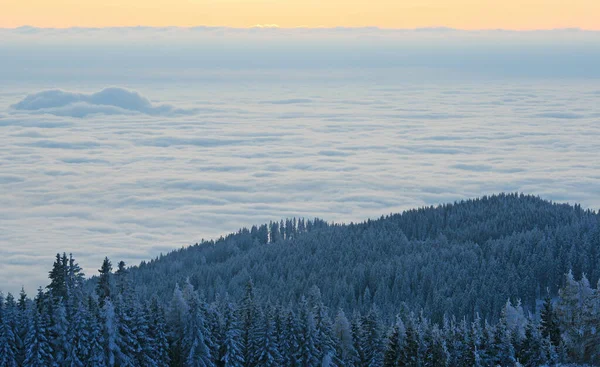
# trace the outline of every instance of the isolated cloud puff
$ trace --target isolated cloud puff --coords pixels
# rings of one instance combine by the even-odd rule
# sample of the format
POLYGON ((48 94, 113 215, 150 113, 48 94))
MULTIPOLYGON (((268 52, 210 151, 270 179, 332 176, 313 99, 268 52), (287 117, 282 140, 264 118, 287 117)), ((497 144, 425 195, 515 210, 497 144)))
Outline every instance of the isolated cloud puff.
POLYGON ((21 101, 11 106, 15 110, 39 113, 82 118, 94 114, 104 114, 108 115, 123 114, 134 114, 139 113, 156 116, 170 116, 195 114, 196 110, 175 108, 174 106, 166 104, 156 105, 152 104, 149 99, 136 92, 117 87, 104 88, 99 92, 89 94, 72 92, 60 90, 48 90, 28 95, 21 101))

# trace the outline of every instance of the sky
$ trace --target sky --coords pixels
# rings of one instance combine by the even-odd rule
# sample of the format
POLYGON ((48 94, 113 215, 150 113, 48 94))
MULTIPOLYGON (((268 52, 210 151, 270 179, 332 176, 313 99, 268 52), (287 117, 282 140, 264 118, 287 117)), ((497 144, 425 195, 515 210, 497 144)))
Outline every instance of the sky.
POLYGON ((252 27, 258 25, 276 25, 282 27, 363 27, 368 26, 392 28, 449 27, 468 30, 479 29, 503 29, 522 30, 568 28, 580 28, 590 30, 600 30, 600 2, 595 0, 388 0, 75 0, 0 0, 0 27, 11 28, 27 25, 38 27, 65 28, 70 27, 159 26, 200 26, 252 27))

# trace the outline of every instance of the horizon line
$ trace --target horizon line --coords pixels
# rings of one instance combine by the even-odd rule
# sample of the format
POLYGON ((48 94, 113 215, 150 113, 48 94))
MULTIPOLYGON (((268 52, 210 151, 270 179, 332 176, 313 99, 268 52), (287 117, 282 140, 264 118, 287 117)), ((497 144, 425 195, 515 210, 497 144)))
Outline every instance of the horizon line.
POLYGON ((476 28, 470 29, 449 27, 445 26, 430 26, 407 28, 398 28, 374 26, 318 26, 314 27, 308 26, 283 27, 276 24, 256 24, 256 25, 245 27, 204 25, 184 26, 179 26, 175 25, 167 26, 135 25, 111 26, 96 27, 92 26, 43 27, 28 25, 23 25, 15 27, 0 27, 0 30, 4 30, 15 31, 25 29, 48 30, 99 30, 122 29, 220 29, 243 30, 344 30, 369 30, 392 31, 447 31, 470 32, 495 31, 500 32, 518 32, 522 33, 535 32, 569 31, 574 32, 600 32, 600 29, 591 29, 575 27, 542 28, 522 29, 500 28, 476 28))

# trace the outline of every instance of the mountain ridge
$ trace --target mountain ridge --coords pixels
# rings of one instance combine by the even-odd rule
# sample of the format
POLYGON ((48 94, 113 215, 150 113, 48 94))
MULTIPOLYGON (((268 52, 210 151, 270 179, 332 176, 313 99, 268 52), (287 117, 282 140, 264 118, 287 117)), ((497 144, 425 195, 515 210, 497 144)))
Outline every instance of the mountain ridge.
POLYGON ((309 220, 289 219, 244 229, 213 241, 207 241, 171 252, 131 268, 131 277, 141 295, 157 294, 162 299, 168 299, 175 283, 183 283, 187 280, 210 300, 227 296, 239 298, 246 282, 252 279, 260 296, 264 301, 284 304, 297 301, 313 287, 320 288, 325 303, 330 307, 364 311, 374 302, 391 318, 400 303, 411 309, 422 310, 435 320, 441 319, 446 312, 468 316, 477 313, 495 319, 508 298, 521 299, 525 308, 534 311, 538 300, 544 296, 546 288, 555 295, 566 273, 570 268, 577 274, 586 274, 593 283, 600 277, 597 269, 600 240, 599 217, 598 212, 576 205, 554 203, 535 196, 519 194, 499 194, 447 204, 414 209, 359 223, 331 224, 319 219, 309 220))

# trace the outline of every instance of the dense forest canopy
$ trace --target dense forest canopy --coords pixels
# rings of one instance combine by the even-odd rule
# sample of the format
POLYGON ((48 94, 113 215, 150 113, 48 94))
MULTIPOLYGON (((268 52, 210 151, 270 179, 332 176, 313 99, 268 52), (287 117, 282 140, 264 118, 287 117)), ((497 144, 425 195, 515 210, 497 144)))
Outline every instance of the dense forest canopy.
POLYGON ((314 286, 320 289, 324 303, 333 309, 367 311, 375 303, 385 319, 393 319, 400 304, 414 311, 422 311, 434 320, 441 321, 445 312, 470 317, 476 313, 495 321, 507 300, 520 301, 525 309, 534 312, 548 289, 554 297, 570 269, 578 276, 585 274, 594 285, 600 275, 600 216, 596 211, 582 209, 579 205, 557 204, 536 197, 519 194, 501 194, 432 207, 426 207, 363 222, 344 225, 329 224, 321 220, 289 219, 244 229, 215 241, 208 241, 175 251, 131 269, 132 280, 138 292, 146 298, 156 294, 162 300, 168 299, 176 282, 182 284, 187 280, 210 301, 226 295, 239 300, 248 280, 253 279, 259 299, 280 304, 296 302, 314 286))
POLYGON ((157 299, 140 300, 130 282, 125 264, 120 262, 114 274, 109 258, 104 259, 94 293, 84 291, 83 273, 72 257, 57 254, 46 290, 40 288, 33 301, 22 291, 17 300, 10 293, 5 297, 0 292, 0 367, 72 366, 280 367, 351 367, 520 366, 535 367, 574 362, 600 365, 600 287, 592 288, 585 276, 578 280, 569 272, 555 302, 547 295, 539 314, 526 314, 521 305, 507 301, 495 325, 475 314, 472 322, 446 315, 441 323, 434 323, 422 314, 400 309, 394 321, 387 323, 382 320, 375 305, 365 314, 354 312, 349 318, 341 308, 335 314, 324 305, 319 289, 315 287, 297 303, 285 307, 257 301, 252 281, 247 282, 242 299, 236 302, 226 298, 209 303, 188 281, 181 288, 177 283, 167 305, 161 306, 157 299))
POLYGON ((289 219, 244 229, 215 241, 205 241, 128 269, 121 260, 115 267, 107 257, 94 277, 87 280, 72 255, 58 254, 49 274, 50 283, 32 298, 23 291, 17 296, 0 294, 0 367, 31 366, 132 366, 285 367, 514 366, 533 366, 581 363, 600 365, 600 284, 598 280, 599 214, 593 211, 518 194, 503 194, 434 207, 422 208, 356 224, 329 224, 321 220, 289 219))

